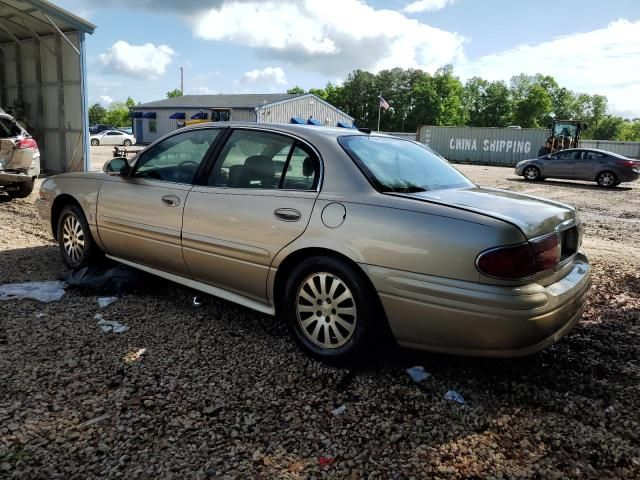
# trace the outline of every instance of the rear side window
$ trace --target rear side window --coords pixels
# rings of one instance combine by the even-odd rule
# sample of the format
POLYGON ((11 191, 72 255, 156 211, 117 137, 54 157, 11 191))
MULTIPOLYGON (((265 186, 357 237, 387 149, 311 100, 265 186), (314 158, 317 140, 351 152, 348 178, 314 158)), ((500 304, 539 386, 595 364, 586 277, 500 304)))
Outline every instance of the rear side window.
POLYGON ((317 184, 319 168, 316 157, 293 138, 270 132, 247 130, 235 130, 230 136, 215 165, 207 182, 208 186, 219 187, 257 189, 290 189, 305 190, 314 189, 317 184))

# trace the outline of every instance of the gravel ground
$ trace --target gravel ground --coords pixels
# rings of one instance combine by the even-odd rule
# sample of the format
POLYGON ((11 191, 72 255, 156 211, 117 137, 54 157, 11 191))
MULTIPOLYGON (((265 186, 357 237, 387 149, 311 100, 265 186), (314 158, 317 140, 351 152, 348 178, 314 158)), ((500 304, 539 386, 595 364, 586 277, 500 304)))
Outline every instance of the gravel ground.
MULTIPOLYGON (((161 281, 149 292, 128 295, 99 310, 96 296, 69 289, 61 301, 47 304, 26 300, 0 302, 0 478, 42 479, 131 478, 176 479, 203 478, 443 478, 640 478, 640 255, 638 251, 640 212, 640 184, 604 192, 582 183, 552 182, 528 184, 518 180, 509 169, 461 165, 460 169, 480 184, 533 193, 576 204, 587 223, 585 249, 593 261, 594 285, 583 320, 564 340, 539 354, 520 360, 473 359, 396 349, 379 353, 374 363, 349 369, 329 367, 310 360, 293 347, 283 323, 211 297, 199 309, 191 306, 192 291, 161 281), (102 333, 93 317, 97 313, 130 326, 124 334, 102 333), (434 376, 420 386, 413 383, 404 369, 419 364, 434 376), (465 406, 442 398, 450 388, 465 396, 465 406), (345 404, 345 412, 335 417, 330 411, 345 404)), ((0 198, 0 283, 54 279, 63 269, 55 246, 40 229, 31 199, 8 202, 0 198)))

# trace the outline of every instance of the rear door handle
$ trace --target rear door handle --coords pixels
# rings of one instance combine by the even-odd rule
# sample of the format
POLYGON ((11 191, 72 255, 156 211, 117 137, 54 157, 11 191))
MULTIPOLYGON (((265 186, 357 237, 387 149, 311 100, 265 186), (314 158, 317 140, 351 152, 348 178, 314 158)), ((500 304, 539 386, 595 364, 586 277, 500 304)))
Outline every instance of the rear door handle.
POLYGON ((180 199, 178 196, 174 195, 166 195, 161 198, 161 200, 165 205, 175 207, 179 205, 180 203, 180 199))
POLYGON ((280 220, 284 221, 291 222, 299 221, 301 217, 301 213, 295 209, 289 208, 279 208, 274 211, 274 216, 280 220))

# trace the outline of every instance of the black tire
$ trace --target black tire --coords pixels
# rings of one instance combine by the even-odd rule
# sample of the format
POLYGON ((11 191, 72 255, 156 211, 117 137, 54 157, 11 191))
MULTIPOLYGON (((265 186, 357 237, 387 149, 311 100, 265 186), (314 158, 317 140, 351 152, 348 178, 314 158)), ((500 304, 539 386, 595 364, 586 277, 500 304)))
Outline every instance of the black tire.
POLYGON ((34 187, 34 181, 30 181, 26 182, 20 184, 17 190, 6 191, 8 195, 13 198, 25 198, 29 196, 33 191, 34 187))
POLYGON ((98 139, 91 139, 91 145, 94 146, 98 146, 100 142, 99 141, 98 139))
POLYGON ((538 167, 534 166, 528 166, 524 168, 522 173, 525 180, 530 181, 538 181, 542 179, 541 173, 538 167))
POLYGON ((125 147, 126 146, 131 146, 132 144, 131 140, 127 139, 125 139, 123 143, 125 147))
POLYGON ((597 181, 598 186, 605 188, 612 188, 620 183, 617 177, 614 172, 608 171, 603 171, 598 174, 596 178, 596 183, 597 181))
POLYGON ((95 263, 102 257, 102 253, 92 237, 87 221, 80 207, 76 205, 67 205, 62 210, 57 221, 57 236, 60 253, 65 264, 70 268, 74 269, 84 267, 95 263), (80 248, 78 250, 72 249, 73 246, 80 248), (77 225, 79 230, 73 227, 77 225), (71 241, 71 245, 67 244, 71 241))
POLYGON ((306 353, 315 358, 330 363, 342 363, 364 358, 367 353, 367 349, 382 332, 381 321, 384 317, 377 294, 361 271, 349 264, 330 257, 316 256, 301 261, 291 272, 286 282, 283 307, 292 335, 297 343, 306 353), (300 296, 303 291, 309 295, 309 286, 304 287, 310 279, 315 282, 316 290, 327 297, 322 305, 310 302, 300 296), (327 303, 334 281, 336 286, 333 298, 338 301, 343 294, 350 294, 350 298, 331 304, 327 303), (314 332, 318 332, 316 340, 331 344, 336 339, 336 345, 331 347, 319 345, 312 340, 314 332), (325 289, 320 288, 319 278, 324 273, 330 274, 325 281, 325 289), (355 315, 341 314, 336 310, 349 311, 350 307, 355 307, 355 315), (318 309, 314 312, 299 312, 299 307, 305 309, 318 309), (338 334, 343 337, 344 343, 339 346, 338 334), (350 325, 352 329, 351 333, 342 325, 350 325), (329 343, 324 337, 329 331, 329 343), (310 322, 306 326, 306 334, 303 323, 310 322))

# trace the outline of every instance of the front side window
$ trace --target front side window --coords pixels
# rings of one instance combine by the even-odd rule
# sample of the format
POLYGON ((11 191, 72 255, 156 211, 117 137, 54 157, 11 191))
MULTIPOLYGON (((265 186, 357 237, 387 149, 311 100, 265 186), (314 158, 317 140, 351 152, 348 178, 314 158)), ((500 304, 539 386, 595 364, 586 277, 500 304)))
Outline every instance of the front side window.
POLYGON ((207 152, 219 134, 220 129, 203 129, 201 130, 193 130, 177 134, 163 140, 141 154, 136 161, 134 176, 139 177, 178 183, 191 183, 200 164, 203 160, 207 152))
POLYGON ((108 132, 107 135, 109 136, 113 136, 124 135, 120 132, 108 132))
POLYGON ((270 189, 284 188, 297 189, 308 189, 310 184, 314 189, 318 171, 317 160, 300 145, 293 138, 275 133, 249 130, 235 130, 229 138, 218 159, 206 185, 218 187, 270 189), (303 164, 306 157, 312 157, 306 164, 306 169, 303 173, 303 164))
POLYGON ((447 162, 420 145, 413 142, 393 138, 364 135, 338 137, 339 143, 356 162, 375 187, 382 192, 398 192, 409 193, 451 188, 463 188, 475 186, 469 180, 447 162))

